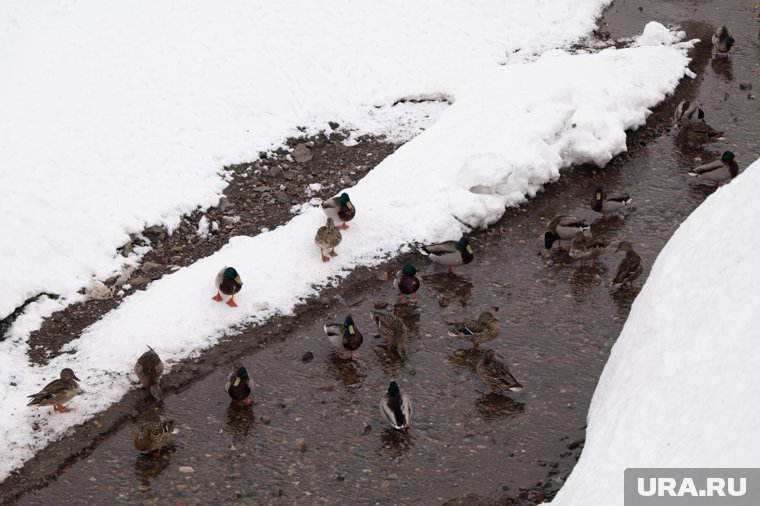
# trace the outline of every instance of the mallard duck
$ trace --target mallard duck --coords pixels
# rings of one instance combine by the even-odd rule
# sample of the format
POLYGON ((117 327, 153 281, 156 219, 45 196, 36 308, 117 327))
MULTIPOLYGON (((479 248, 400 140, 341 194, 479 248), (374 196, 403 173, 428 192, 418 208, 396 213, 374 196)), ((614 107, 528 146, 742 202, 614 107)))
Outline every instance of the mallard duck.
POLYGON ((348 358, 341 353, 346 352, 350 353, 350 358, 354 357, 356 352, 363 342, 363 337, 350 315, 345 318, 343 324, 335 323, 325 324, 323 328, 329 340, 336 348, 336 353, 339 358, 344 359, 348 358))
POLYGON ((412 411, 412 406, 411 401, 408 395, 401 393, 396 381, 391 381, 387 392, 380 401, 380 409, 383 416, 395 430, 404 430, 409 428, 412 411))
POLYGON ((631 198, 628 193, 620 192, 607 192, 601 187, 597 187, 594 194, 591 204, 592 209, 597 212, 602 214, 605 219, 609 213, 614 213, 623 209, 630 204, 631 198))
POLYGON ((708 142, 722 136, 724 132, 716 130, 704 121, 705 114, 702 109, 688 100, 683 100, 677 107, 674 116, 675 124, 680 128, 682 133, 686 136, 685 140, 692 142, 708 142))
POLYGON ((229 394, 232 399, 238 406, 249 405, 251 404, 251 396, 254 386, 254 384, 245 367, 240 367, 235 371, 230 372, 226 379, 225 387, 225 391, 229 394))
POLYGON ((643 271, 643 262, 641 258, 633 249, 630 243, 623 241, 616 247, 616 252, 625 251, 626 255, 620 263, 617 269, 615 277, 610 285, 620 284, 620 289, 627 285, 631 285, 633 281, 641 275, 643 271))
POLYGON ((134 371, 142 385, 147 388, 153 397, 159 401, 162 397, 162 392, 159 383, 159 379, 163 373, 164 369, 164 365, 157 353, 148 345, 149 350, 141 355, 134 366, 134 371))
POLYGON ((695 104, 693 104, 688 100, 683 100, 678 105, 675 111, 674 116, 675 125, 679 127, 683 126, 694 121, 703 119, 705 115, 703 110, 695 104))
POLYGON ((522 390, 522 386, 510 372, 507 366, 502 362, 496 358, 494 350, 486 350, 483 356, 476 366, 476 371, 481 380, 489 386, 493 392, 502 392, 509 391, 518 392, 522 390))
POLYGON ((328 217, 325 225, 319 228, 315 237, 315 242, 320 249, 321 257, 323 262, 329 261, 331 257, 324 255, 324 250, 327 250, 330 256, 337 256, 337 254, 334 250, 340 243, 342 239, 341 232, 335 227, 333 218, 328 217))
POLYGON ((356 210, 347 193, 343 192, 341 195, 329 199, 323 202, 322 207, 326 215, 334 220, 334 222, 341 222, 341 224, 338 228, 345 230, 349 228, 348 222, 352 220, 355 216, 356 210))
POLYGON ((399 299, 401 303, 407 303, 407 295, 412 295, 411 300, 413 303, 417 303, 417 295, 416 293, 420 286, 421 280, 420 276, 414 266, 410 264, 406 264, 402 269, 397 272, 393 283, 400 293, 399 299))
POLYGON ((234 300, 234 295, 240 291, 243 285, 240 277, 235 268, 231 267, 225 267, 220 270, 215 279, 215 285, 218 289, 217 293, 212 299, 216 301, 223 301, 221 293, 230 297, 226 304, 232 307, 238 307, 234 300))
POLYGON ((582 266, 586 260, 591 260, 593 267, 595 264, 595 259, 607 250, 608 245, 605 241, 599 240, 590 241, 583 232, 578 232, 572 242, 569 252, 571 258, 581 261, 582 266))
POLYGON ((468 237, 463 236, 457 241, 447 241, 435 244, 423 246, 420 251, 428 256, 433 262, 449 266, 449 272, 459 276, 454 267, 469 264, 474 258, 474 254, 468 237))
POLYGON ((402 320, 394 315, 375 311, 371 311, 370 316, 376 324, 380 335, 386 344, 396 349, 397 352, 401 358, 405 358, 406 354, 406 341, 408 334, 408 329, 402 320))
POLYGON ((80 391, 77 381, 81 381, 70 368, 64 368, 60 374, 60 379, 54 380, 45 386, 40 392, 27 396, 32 399, 27 405, 35 407, 53 406, 54 411, 61 413, 71 412, 71 410, 63 405, 73 399, 80 391))
POLYGON ((737 176, 739 171, 738 160, 732 151, 724 151, 720 159, 704 164, 690 170, 689 175, 694 176, 701 180, 714 181, 716 186, 720 186, 726 181, 737 176))
POLYGON ((175 431, 173 426, 174 422, 170 420, 165 422, 159 419, 146 422, 141 425, 138 432, 134 433, 133 438, 134 447, 141 452, 151 452, 156 450, 160 453, 161 448, 168 444, 175 431))
POLYGON ((716 52, 716 56, 726 56, 736 42, 725 25, 723 25, 713 34, 712 39, 713 46, 715 47, 716 52))
POLYGON ((500 328, 499 323, 495 316, 495 312, 499 310, 497 306, 480 314, 477 320, 471 320, 455 323, 454 322, 448 332, 449 336, 467 340, 473 342, 473 349, 478 349, 480 343, 488 342, 496 338, 500 332, 500 328))
POLYGON ((561 248, 561 240, 572 240, 578 232, 582 232, 590 228, 588 224, 583 220, 574 216, 564 215, 560 215, 554 217, 547 225, 544 237, 545 242, 546 256, 550 257, 552 245, 556 241, 560 241, 561 248))

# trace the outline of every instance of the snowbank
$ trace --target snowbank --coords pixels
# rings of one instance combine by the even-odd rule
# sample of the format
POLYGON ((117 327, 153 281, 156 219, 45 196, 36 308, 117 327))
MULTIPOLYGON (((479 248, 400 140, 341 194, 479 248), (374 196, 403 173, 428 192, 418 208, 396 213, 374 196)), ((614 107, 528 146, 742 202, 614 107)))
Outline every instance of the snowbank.
POLYGON ((662 100, 688 71, 685 47, 657 45, 573 56, 554 50, 533 63, 498 66, 483 72, 457 91, 457 99, 430 128, 394 153, 349 191, 358 213, 331 263, 322 263, 313 239, 317 228, 325 221, 320 208, 306 208, 287 225, 254 237, 237 237, 217 253, 152 284, 147 291, 134 294, 66 347, 73 353, 61 355, 42 368, 24 367, 25 332, 37 316, 31 311, 20 320, 8 342, 0 344, 0 383, 17 385, 0 393, 0 445, 5 445, 13 457, 0 462, 0 478, 71 427, 120 399, 130 387, 131 366, 149 343, 161 356, 179 359, 197 354, 236 326, 265 319, 277 313, 289 313, 300 300, 315 294, 318 288, 341 278, 358 265, 373 265, 413 243, 460 237, 464 223, 473 228, 495 222, 508 206, 517 205, 559 175, 560 168, 589 161, 603 165, 615 154, 625 150, 625 130, 643 124, 650 108, 662 100), (41 387, 67 365, 73 367, 87 391, 71 403, 75 411, 64 416, 55 416, 26 409, 24 396, 41 387), (234 310, 212 301, 214 276, 223 265, 235 265, 245 283, 234 310), (36 433, 30 427, 35 421, 40 425, 36 433))
POLYGON ((760 441, 757 424, 760 419, 760 367, 760 344, 758 340, 756 292, 760 282, 756 259, 760 239, 755 232, 760 226, 756 191, 760 184, 760 159, 747 169, 730 184, 717 190, 683 223, 659 255, 603 371, 589 410, 586 444, 578 464, 551 505, 600 505, 623 504, 623 473, 629 467, 756 467, 760 441))
POLYGON ((219 173, 226 164, 255 160, 259 151, 278 146, 301 125, 314 132, 335 120, 345 127, 406 141, 418 132, 427 108, 410 106, 390 107, 398 98, 419 93, 443 93, 456 97, 469 78, 498 64, 529 58, 549 48, 559 47, 590 31, 607 0, 521 2, 516 0, 420 1, 391 0, 271 1, 110 2, 85 0, 58 5, 19 1, 0 3, 0 91, 0 216, 7 245, 0 252, 0 318, 4 318, 27 299, 44 292, 62 295, 61 304, 79 299, 75 292, 94 277, 104 279, 114 274, 125 260, 114 252, 128 241, 128 236, 156 223, 173 230, 183 213, 215 205, 227 183, 219 173))

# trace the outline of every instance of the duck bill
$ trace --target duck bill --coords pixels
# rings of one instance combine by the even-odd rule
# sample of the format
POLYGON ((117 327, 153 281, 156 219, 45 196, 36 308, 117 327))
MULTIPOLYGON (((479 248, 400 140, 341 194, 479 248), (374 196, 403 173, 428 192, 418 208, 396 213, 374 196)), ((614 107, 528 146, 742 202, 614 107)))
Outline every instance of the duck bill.
POLYGON ((545 257, 547 258, 551 256, 551 249, 546 249, 545 252, 545 257))
POLYGON ((241 382, 241 378, 239 377, 237 377, 235 381, 233 386, 238 387, 241 382))
POLYGON ((467 252, 471 254, 473 253, 473 251, 470 245, 467 245, 466 248, 467 252))
POLYGON ((240 277, 239 276, 235 278, 234 277, 234 281, 238 284, 242 285, 242 282, 240 277))

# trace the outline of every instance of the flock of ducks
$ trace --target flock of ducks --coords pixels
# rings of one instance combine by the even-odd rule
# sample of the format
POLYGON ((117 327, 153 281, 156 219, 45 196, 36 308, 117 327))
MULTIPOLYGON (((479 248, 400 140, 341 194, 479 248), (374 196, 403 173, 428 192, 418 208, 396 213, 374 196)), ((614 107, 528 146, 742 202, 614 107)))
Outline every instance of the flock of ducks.
MULTIPOLYGON (((630 286, 643 273, 643 261, 628 241, 618 241, 612 244, 586 235, 591 226, 582 219, 567 215, 558 215, 548 222, 544 235, 546 257, 550 256, 555 241, 561 249, 563 241, 569 241, 568 254, 583 266, 589 260, 593 266, 598 257, 615 244, 617 252, 626 252, 610 285, 619 285, 620 289, 630 286)), ((323 262, 337 255, 335 249, 342 241, 341 230, 349 230, 348 222, 356 216, 356 209, 346 192, 323 202, 322 208, 327 217, 325 225, 318 228, 315 238, 323 262)), ((54 412, 65 413, 71 410, 64 406, 80 392, 79 379, 71 368, 64 368, 57 379, 45 386, 41 391, 30 396, 29 406, 38 407, 53 406, 54 412)), ((493 307, 481 313, 476 319, 452 323, 447 335, 471 342, 474 350, 479 350, 481 344, 494 340, 501 333, 496 313, 499 307, 493 307)), ((476 374, 494 393, 519 392, 522 386, 492 349, 486 349, 476 366, 476 374)), ((458 239, 421 247, 420 252, 436 263, 446 266, 451 274, 461 276, 454 268, 473 262, 474 253, 467 235, 458 239)), ((401 391, 396 381, 391 381, 386 392, 380 399, 380 413, 395 430, 408 430, 412 414, 411 398, 401 391)), ((353 359, 363 342, 363 336, 350 314, 340 323, 324 324, 324 331, 340 359, 353 359)), ((372 310, 370 316, 385 344, 403 359, 407 356, 406 343, 409 331, 403 320, 392 314, 372 310)), ((704 141, 723 134, 704 122, 704 110, 687 100, 680 103, 674 114, 675 124, 682 131, 704 141)), ((134 447, 141 452, 160 451, 177 431, 172 422, 158 419, 143 423, 133 437, 134 447)), ((164 370, 164 364, 156 352, 149 346, 135 364, 134 371, 142 386, 158 401, 163 397, 159 382, 164 370)), ((739 174, 738 161, 733 152, 725 151, 720 158, 689 170, 689 175, 720 185, 739 174)), ((590 207, 605 219, 616 216, 623 219, 622 213, 631 203, 631 196, 623 192, 608 192, 600 187, 595 190, 590 207)), ((227 375, 224 389, 237 406, 250 406, 254 384, 246 368, 240 367, 227 375)), ((237 308, 234 297, 243 288, 241 277, 233 267, 223 267, 215 277, 216 294, 212 299, 237 308)), ((399 303, 416 303, 421 278, 414 265, 406 264, 396 273, 393 283, 399 294, 399 303)), ((734 40, 727 28, 723 26, 711 37, 717 57, 725 57, 734 45, 734 40)))

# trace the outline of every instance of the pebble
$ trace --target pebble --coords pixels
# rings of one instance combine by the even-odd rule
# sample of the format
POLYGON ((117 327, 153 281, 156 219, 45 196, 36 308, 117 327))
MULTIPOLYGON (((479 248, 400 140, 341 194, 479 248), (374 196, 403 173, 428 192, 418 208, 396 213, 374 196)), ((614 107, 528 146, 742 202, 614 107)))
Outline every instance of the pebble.
POLYGON ((308 147, 307 143, 302 143, 297 145, 293 151, 292 155, 294 160, 298 163, 303 163, 308 161, 312 159, 313 155, 312 150, 308 147))
POLYGON ((375 302, 373 306, 375 310, 380 310, 385 309, 389 306, 389 302, 385 300, 380 300, 375 302))
POLYGON ((269 425, 271 422, 271 418, 265 415, 262 415, 260 418, 261 423, 265 425, 269 425))
POLYGON ((449 304, 448 299, 445 295, 441 294, 439 294, 437 299, 439 306, 444 307, 445 307, 449 304))
POLYGON ((311 351, 307 351, 302 357, 302 361, 303 363, 307 363, 311 361, 314 357, 313 353, 311 351))
POLYGON ((376 276, 379 281, 387 281, 389 277, 388 272, 386 271, 379 271, 376 276))
POLYGON ((294 443, 294 448, 299 451, 304 452, 306 451, 307 447, 306 448, 306 443, 304 438, 297 438, 294 443))
POLYGON ((190 474, 194 472, 194 468, 190 466, 180 466, 179 468, 179 472, 182 473, 186 474, 190 474))

